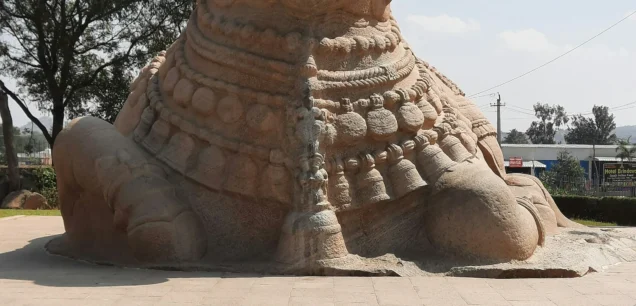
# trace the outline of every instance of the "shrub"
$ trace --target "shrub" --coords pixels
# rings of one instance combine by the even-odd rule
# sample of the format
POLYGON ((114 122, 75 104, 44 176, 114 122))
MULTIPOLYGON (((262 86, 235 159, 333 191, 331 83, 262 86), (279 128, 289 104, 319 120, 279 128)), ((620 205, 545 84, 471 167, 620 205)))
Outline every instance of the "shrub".
POLYGON ((39 168, 36 168, 31 171, 31 178, 35 186, 35 190, 31 190, 42 194, 47 200, 49 208, 58 208, 59 205, 58 200, 56 174, 52 167, 43 167, 39 168))
POLYGON ((567 217, 615 223, 619 225, 630 226, 636 225, 636 198, 616 197, 605 197, 601 198, 577 196, 553 196, 556 203, 559 208, 567 217))
POLYGON ((612 221, 617 223, 620 225, 636 225, 636 198, 618 197, 605 197, 600 199, 598 205, 602 210, 605 217, 608 221, 612 221))

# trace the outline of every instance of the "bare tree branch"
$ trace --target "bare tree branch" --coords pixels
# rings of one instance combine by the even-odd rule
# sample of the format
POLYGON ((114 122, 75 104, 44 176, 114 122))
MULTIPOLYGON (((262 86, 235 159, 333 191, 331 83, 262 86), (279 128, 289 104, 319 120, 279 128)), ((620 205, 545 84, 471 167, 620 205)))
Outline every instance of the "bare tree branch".
POLYGON ((51 146, 53 145, 53 139, 47 128, 32 114, 24 102, 12 91, 7 88, 2 80, 0 80, 0 90, 6 94, 13 99, 24 112, 27 116, 41 131, 51 146))

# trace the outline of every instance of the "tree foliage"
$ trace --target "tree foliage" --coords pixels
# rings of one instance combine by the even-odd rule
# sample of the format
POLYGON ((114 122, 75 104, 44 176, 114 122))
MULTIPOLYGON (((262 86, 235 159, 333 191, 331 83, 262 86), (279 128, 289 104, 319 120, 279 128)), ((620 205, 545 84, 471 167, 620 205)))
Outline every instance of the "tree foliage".
POLYGON ((535 115, 538 120, 532 122, 530 127, 526 132, 526 134, 530 139, 533 144, 555 144, 555 136, 560 127, 568 123, 569 119, 565 110, 562 106, 558 105, 551 106, 547 104, 536 103, 534 106, 535 115))
POLYGON ((508 134, 503 141, 503 143, 510 144, 527 144, 529 143, 528 139, 525 134, 515 129, 512 129, 508 134))
POLYGON ((20 105, 30 119, 36 121, 18 94, 26 95, 30 101, 37 103, 40 110, 50 112, 53 118, 52 134, 47 132, 43 125, 36 123, 51 145, 63 126, 65 117, 73 118, 91 113, 102 115, 108 119, 112 118, 112 110, 122 103, 121 97, 128 85, 131 73, 173 42, 179 34, 194 5, 192 0, 3 0, 0 4, 0 33, 5 37, 0 43, 0 70, 18 80, 19 93, 12 92, 2 84, 2 90, 9 91, 9 95, 20 105))
POLYGON ((581 115, 574 116, 572 120, 572 128, 568 128, 568 132, 565 137, 566 142, 572 144, 607 145, 616 143, 617 138, 614 132, 616 125, 614 119, 614 115, 609 113, 609 108, 605 106, 593 106, 593 118, 587 118, 581 115))
POLYGON ((90 112, 91 116, 97 117, 109 122, 113 123, 124 104, 129 94, 129 85, 133 78, 132 74, 124 67, 117 65, 108 73, 104 73, 96 83, 101 84, 100 91, 96 93, 96 97, 99 102, 95 103, 95 107, 90 112))
POLYGON ((616 152, 618 153, 616 157, 621 159, 621 161, 622 161, 626 160, 632 162, 630 161, 636 160, 636 145, 632 145, 630 139, 631 141, 631 137, 630 137, 626 139, 622 139, 618 141, 618 147, 616 148, 616 152))
POLYGON ((567 151, 560 151, 558 154, 556 163, 551 168, 551 169, 541 174, 541 179, 548 189, 557 193, 562 193, 555 191, 562 190, 569 190, 583 187, 585 182, 585 171, 581 166, 579 161, 567 151))

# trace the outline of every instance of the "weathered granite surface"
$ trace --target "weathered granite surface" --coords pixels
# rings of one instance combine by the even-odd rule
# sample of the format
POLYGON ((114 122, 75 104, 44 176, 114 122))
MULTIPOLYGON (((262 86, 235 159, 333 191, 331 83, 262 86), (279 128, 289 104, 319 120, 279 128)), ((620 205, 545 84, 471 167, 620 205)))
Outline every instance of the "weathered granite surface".
POLYGON ((391 262, 371 259, 384 256, 417 260, 440 258, 467 266, 473 263, 499 263, 528 260, 561 228, 582 227, 565 218, 541 183, 535 177, 506 174, 494 127, 457 86, 428 63, 416 57, 401 34, 387 0, 200 0, 183 35, 165 52, 156 57, 131 85, 131 93, 114 126, 94 118, 76 119, 57 139, 53 154, 66 233, 63 239, 50 245, 52 251, 92 260, 143 266, 199 267, 237 264, 259 270, 327 274, 353 270, 356 265, 374 262, 374 269, 393 270, 391 262))

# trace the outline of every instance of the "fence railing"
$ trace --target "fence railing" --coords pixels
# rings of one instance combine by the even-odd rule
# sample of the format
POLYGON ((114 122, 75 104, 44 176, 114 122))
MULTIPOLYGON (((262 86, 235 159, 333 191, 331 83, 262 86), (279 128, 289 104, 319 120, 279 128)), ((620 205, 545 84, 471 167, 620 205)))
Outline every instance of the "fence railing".
POLYGON ((18 154, 18 161, 20 166, 24 166, 45 165, 52 165, 52 157, 50 151, 43 151, 45 152, 27 153, 18 154))
MULTIPOLYGON (((33 137, 29 135, 14 135, 14 149, 16 152, 18 160, 20 166, 43 165, 50 165, 52 164, 50 147, 47 141, 40 135, 33 137)), ((4 140, 2 135, 0 135, 0 166, 6 166, 6 162, 4 140)))

